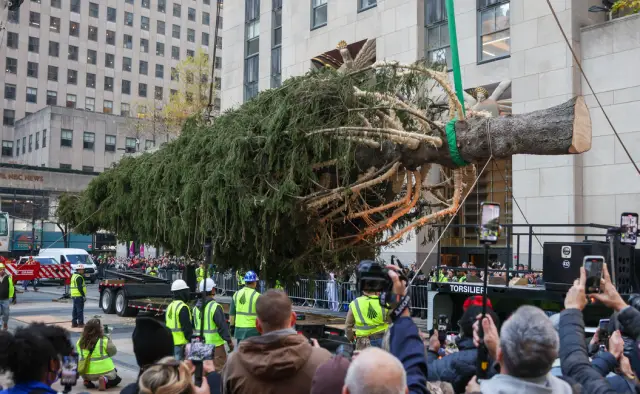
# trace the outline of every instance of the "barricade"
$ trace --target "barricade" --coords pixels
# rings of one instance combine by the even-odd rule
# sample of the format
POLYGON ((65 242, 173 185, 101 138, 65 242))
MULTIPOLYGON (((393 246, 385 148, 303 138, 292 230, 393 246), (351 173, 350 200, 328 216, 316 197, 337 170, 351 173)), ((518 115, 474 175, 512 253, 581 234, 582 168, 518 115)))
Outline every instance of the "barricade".
POLYGON ((37 279, 70 279, 72 274, 70 264, 42 265, 37 262, 33 264, 24 264, 20 265, 12 264, 6 264, 5 266, 7 270, 11 275, 14 281, 29 281, 37 279))

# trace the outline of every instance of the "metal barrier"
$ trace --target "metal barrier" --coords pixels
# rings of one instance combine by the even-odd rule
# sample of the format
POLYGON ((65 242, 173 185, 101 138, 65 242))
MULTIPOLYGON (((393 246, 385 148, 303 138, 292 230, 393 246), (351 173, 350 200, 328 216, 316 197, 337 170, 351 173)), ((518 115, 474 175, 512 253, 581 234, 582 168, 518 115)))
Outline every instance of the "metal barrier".
POLYGON ((171 284, 174 280, 182 279, 183 276, 182 271, 173 269, 171 270, 162 269, 158 269, 158 276, 160 279, 169 280, 171 284))

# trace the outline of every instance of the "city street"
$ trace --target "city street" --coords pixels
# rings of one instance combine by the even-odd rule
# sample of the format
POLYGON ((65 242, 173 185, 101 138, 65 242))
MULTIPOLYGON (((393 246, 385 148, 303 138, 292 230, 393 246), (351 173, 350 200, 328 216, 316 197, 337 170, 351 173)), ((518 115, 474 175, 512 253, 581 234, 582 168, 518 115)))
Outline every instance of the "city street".
MULTIPOLYGON (((18 293, 17 298, 17 305, 11 306, 11 317, 8 328, 12 331, 19 327, 34 322, 42 322, 61 326, 71 331, 71 340, 74 346, 79 337, 81 329, 71 328, 71 318, 72 306, 70 300, 57 300, 63 292, 63 287, 53 286, 43 286, 35 293, 31 287, 27 293, 18 293)), ((104 315, 98 306, 97 295, 97 284, 88 286, 89 296, 85 305, 85 320, 96 317, 101 319, 103 324, 109 325, 111 332, 111 337, 118 350, 117 354, 113 359, 119 374, 123 380, 120 386, 106 391, 118 392, 126 385, 135 381, 138 373, 138 368, 132 348, 131 336, 135 325, 135 318, 122 318, 115 315, 104 315)), ((89 392, 98 392, 98 390, 86 390, 79 379, 77 386, 73 388, 72 393, 89 392)), ((62 392, 62 388, 57 384, 53 387, 62 392)), ((1 385, 5 378, 0 378, 1 385)), ((17 286, 21 290, 21 286, 17 286)))

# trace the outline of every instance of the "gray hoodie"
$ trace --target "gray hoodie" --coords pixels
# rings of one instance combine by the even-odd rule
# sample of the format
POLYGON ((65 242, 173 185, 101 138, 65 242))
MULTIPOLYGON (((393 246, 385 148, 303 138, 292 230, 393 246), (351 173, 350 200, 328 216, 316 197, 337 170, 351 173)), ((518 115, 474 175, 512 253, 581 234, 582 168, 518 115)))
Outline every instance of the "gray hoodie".
POLYGON ((529 379, 518 378, 503 374, 499 374, 488 380, 480 381, 481 393, 486 394, 572 394, 572 389, 570 385, 564 381, 550 374, 539 378, 529 379))

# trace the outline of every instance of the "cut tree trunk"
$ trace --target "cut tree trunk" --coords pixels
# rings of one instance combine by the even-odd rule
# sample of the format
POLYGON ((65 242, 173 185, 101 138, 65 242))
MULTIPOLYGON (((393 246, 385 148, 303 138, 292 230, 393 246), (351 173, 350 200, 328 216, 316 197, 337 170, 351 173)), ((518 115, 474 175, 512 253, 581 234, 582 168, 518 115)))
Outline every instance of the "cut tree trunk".
MULTIPOLYGON (((457 122, 455 126, 458 150, 463 159, 470 163, 484 162, 492 156, 497 159, 510 157, 516 154, 551 155, 578 154, 588 151, 591 146, 591 122, 589 112, 583 97, 579 96, 562 104, 550 108, 529 113, 490 118, 476 116, 457 122)), ((426 163, 435 163, 451 168, 457 167, 451 158, 447 141, 443 138, 443 146, 439 148, 423 143, 415 150, 389 143, 382 144, 382 153, 363 147, 357 154, 357 159, 360 165, 376 165, 399 157, 402 164, 409 169, 414 169, 426 163)))

